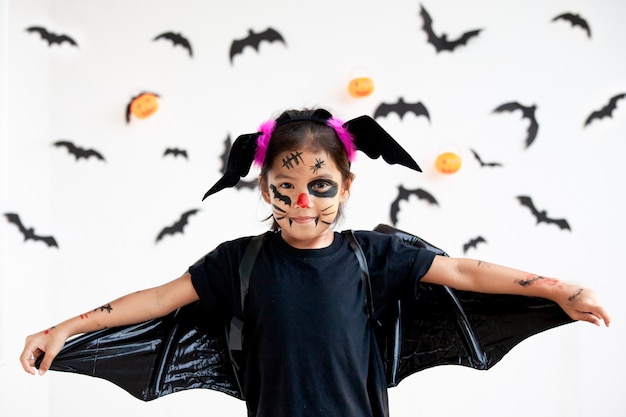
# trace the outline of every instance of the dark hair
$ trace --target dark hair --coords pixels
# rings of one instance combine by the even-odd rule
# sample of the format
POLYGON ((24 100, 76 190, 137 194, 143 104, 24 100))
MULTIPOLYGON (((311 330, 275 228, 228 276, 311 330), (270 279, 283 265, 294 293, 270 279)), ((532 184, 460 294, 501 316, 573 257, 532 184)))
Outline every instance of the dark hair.
MULTIPOLYGON (((325 124, 325 120, 330 117, 330 113, 323 109, 308 109, 306 110, 288 110, 282 113, 276 120, 276 126, 269 141, 264 161, 260 171, 261 185, 267 182, 267 173, 271 168, 275 159, 286 152, 303 149, 313 152, 326 152, 335 163, 344 181, 352 180, 354 176, 350 169, 351 165, 345 147, 338 137, 334 129, 325 124)), ((335 222, 342 217, 342 204, 340 204, 335 222)), ((280 227, 274 220, 272 228, 275 232, 280 227)))

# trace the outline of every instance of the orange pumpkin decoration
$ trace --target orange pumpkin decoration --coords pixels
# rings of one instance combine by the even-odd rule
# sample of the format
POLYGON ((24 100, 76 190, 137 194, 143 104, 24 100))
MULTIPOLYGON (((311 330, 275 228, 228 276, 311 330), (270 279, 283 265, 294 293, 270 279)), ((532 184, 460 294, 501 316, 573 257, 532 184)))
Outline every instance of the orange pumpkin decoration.
POLYGON ((461 157, 455 153, 451 152, 445 152, 440 154, 437 158, 435 163, 437 170, 443 173, 448 174, 456 173, 461 167, 462 163, 461 157))
POLYGON ((145 92, 134 97, 128 105, 126 117, 128 122, 130 122, 130 116, 131 114, 137 118, 144 119, 148 117, 156 112, 158 108, 158 95, 153 93, 145 93, 145 92))
POLYGON ((368 96, 373 92, 374 88, 374 84, 372 79, 368 77, 358 77, 360 78, 355 78, 350 81, 348 88, 350 95, 356 98, 368 96))

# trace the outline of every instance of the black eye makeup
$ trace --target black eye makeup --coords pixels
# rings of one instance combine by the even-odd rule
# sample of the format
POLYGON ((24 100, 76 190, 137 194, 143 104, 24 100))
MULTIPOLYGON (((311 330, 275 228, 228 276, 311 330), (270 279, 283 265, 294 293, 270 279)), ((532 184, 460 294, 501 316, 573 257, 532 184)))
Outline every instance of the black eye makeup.
POLYGON ((338 191, 338 184, 332 180, 322 179, 318 179, 310 182, 307 187, 309 194, 318 197, 331 198, 336 196, 338 191))

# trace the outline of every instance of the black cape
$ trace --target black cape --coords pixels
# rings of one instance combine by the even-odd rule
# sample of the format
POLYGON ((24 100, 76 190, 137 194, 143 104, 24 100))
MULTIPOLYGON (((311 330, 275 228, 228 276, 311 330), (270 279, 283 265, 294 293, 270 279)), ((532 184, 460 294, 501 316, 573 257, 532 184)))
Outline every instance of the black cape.
MULTIPOLYGON (((494 295, 454 290, 448 287, 421 283, 418 297, 402 299, 385 311, 373 324, 389 387, 395 386, 406 377, 421 370, 440 365, 460 365, 486 371, 501 360, 506 353, 523 340, 535 334, 574 321, 555 303, 545 299, 511 295, 494 295)), ((148 401, 174 392, 196 388, 213 389, 243 400, 237 369, 228 343, 229 331, 224 326, 207 323, 197 302, 181 308, 164 317, 133 325, 107 329, 81 335, 68 341, 51 365, 51 370, 89 375, 111 381, 141 400, 148 401)), ((447 257, 445 252, 416 236, 385 225, 379 225, 373 230, 399 235, 406 244, 425 248, 447 257)))

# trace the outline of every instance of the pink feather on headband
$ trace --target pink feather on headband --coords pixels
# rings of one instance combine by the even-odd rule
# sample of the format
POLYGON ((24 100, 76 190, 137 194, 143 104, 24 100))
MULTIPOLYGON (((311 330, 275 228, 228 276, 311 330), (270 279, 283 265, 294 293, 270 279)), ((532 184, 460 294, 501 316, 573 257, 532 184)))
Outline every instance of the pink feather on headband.
POLYGON ((352 134, 344 127, 344 123, 339 119, 335 117, 330 117, 327 121, 327 125, 334 129, 339 139, 343 144, 346 150, 349 162, 353 162, 356 155, 356 146, 352 134))
POLYGON ((276 123, 275 119, 271 119, 259 125, 258 131, 260 135, 257 139, 257 146, 254 158, 254 162, 258 167, 262 167, 266 156, 266 154, 270 139, 274 130, 276 123))

